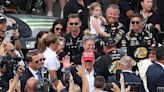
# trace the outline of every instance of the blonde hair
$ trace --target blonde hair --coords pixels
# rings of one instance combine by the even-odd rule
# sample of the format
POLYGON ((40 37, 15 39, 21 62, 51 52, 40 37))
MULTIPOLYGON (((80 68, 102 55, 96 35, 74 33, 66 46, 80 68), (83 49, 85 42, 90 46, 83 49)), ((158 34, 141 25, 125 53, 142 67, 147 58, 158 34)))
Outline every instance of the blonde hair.
POLYGON ((91 40, 95 42, 94 36, 91 34, 89 29, 86 29, 84 32, 83 40, 83 44, 84 44, 89 40, 91 40))
POLYGON ((101 4, 97 2, 92 2, 94 3, 91 3, 89 10, 89 14, 92 15, 92 11, 97 7, 100 7, 101 9, 101 4))

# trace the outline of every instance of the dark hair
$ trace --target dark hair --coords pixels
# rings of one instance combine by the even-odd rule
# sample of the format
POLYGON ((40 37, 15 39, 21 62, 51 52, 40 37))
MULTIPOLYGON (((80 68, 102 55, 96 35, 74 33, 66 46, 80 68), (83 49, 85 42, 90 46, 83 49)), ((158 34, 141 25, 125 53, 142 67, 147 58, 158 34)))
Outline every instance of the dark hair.
POLYGON ((32 61, 32 56, 35 56, 39 54, 40 53, 41 53, 39 50, 35 49, 33 50, 29 50, 26 55, 25 60, 28 64, 30 62, 32 61))
POLYGON ((135 15, 134 13, 131 19, 135 17, 140 18, 142 20, 144 20, 143 16, 141 16, 143 15, 139 13, 135 13, 135 15))
POLYGON ((50 32, 56 34, 54 32, 54 28, 57 24, 61 24, 63 26, 63 30, 61 31, 65 31, 66 29, 66 27, 63 19, 56 19, 53 24, 51 30, 50 28, 50 32))
MULTIPOLYGON (((156 1, 155 0, 151 0, 153 1, 153 6, 151 10, 150 9, 151 12, 155 10, 156 5, 156 1)), ((146 0, 139 0, 139 2, 140 2, 138 6, 139 6, 139 10, 142 10, 143 8, 141 4, 141 2, 144 2, 146 0)))
POLYGON ((164 46, 160 46, 162 47, 158 47, 156 51, 156 56, 157 60, 164 60, 164 46))
POLYGON ((101 89, 105 87, 105 82, 106 84, 105 78, 102 76, 96 76, 94 80, 94 87, 98 88, 102 88, 101 89))
MULTIPOLYGON (((39 39, 43 37, 42 36, 45 34, 48 34, 48 31, 41 31, 37 34, 36 39, 35 48, 40 49, 41 47, 41 45, 42 47, 44 43, 43 42, 39 42, 39 39)), ((44 50, 45 48, 46 47, 41 48, 44 50)))

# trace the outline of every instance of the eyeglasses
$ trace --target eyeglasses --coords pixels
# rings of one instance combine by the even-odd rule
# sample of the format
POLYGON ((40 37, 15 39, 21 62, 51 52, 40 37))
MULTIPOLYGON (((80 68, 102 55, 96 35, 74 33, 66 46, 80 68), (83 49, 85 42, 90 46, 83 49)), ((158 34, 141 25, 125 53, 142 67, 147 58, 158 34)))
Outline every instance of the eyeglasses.
POLYGON ((69 25, 73 26, 73 25, 77 26, 79 24, 76 22, 74 23, 69 23, 69 25))
POLYGON ((63 28, 54 28, 58 31, 61 30, 62 32, 63 28))
POLYGON ((37 64, 40 62, 44 61, 46 58, 41 58, 43 59, 40 59, 34 62, 37 64))
POLYGON ((134 23, 138 24, 141 22, 139 21, 131 21, 132 24, 136 24, 134 23))

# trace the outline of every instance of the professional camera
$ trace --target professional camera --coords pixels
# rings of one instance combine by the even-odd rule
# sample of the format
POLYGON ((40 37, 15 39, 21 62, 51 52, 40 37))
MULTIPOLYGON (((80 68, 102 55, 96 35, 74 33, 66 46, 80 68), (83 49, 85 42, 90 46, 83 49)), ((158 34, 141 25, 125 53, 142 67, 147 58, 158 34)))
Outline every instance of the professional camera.
POLYGON ((51 86, 51 82, 47 79, 45 78, 41 78, 43 79, 39 79, 37 82, 36 86, 37 92, 49 92, 49 87, 51 86))
POLYGON ((0 56, 0 67, 6 68, 7 69, 16 70, 18 66, 18 62, 22 60, 22 58, 16 57, 12 57, 11 55, 7 55, 5 56, 0 56))

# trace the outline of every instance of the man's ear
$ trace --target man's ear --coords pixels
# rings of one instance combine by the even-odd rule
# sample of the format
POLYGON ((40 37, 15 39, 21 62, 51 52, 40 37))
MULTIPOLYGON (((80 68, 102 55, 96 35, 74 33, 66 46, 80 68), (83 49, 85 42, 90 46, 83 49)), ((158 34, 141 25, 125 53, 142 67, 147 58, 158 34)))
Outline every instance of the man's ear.
POLYGON ((82 26, 82 22, 80 20, 79 25, 80 26, 82 26))

